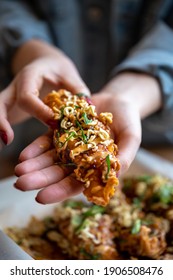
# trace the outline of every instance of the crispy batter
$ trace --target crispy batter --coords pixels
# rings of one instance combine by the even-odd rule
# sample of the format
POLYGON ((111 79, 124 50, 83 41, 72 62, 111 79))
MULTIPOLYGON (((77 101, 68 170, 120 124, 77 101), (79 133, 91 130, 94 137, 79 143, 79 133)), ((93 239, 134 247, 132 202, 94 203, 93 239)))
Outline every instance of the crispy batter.
POLYGON ((112 123, 112 113, 102 113, 98 116, 96 112, 95 106, 90 104, 85 97, 80 94, 74 95, 65 90, 60 90, 57 92, 54 91, 47 95, 44 101, 54 112, 54 119, 57 120, 57 127, 54 131, 54 144, 57 152, 58 162, 65 166, 69 165, 70 167, 74 166, 74 172, 76 179, 83 183, 85 187, 84 194, 88 200, 98 205, 104 206, 108 204, 111 197, 113 197, 119 183, 117 176, 120 166, 117 156, 118 149, 110 135, 110 131, 109 124, 112 123))

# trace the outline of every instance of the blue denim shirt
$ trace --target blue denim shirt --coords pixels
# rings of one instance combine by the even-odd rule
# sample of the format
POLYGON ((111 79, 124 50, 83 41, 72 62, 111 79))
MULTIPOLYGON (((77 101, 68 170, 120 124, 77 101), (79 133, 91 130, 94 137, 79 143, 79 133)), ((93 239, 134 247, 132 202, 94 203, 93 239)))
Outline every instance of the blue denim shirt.
POLYGON ((152 139, 152 132, 154 132, 157 140, 159 135, 169 142, 173 144, 173 29, 173 0, 73 0, 69 1, 55 0, 39 0, 35 1, 29 0, 22 1, 16 0, 0 0, 0 79, 4 82, 3 86, 11 80, 10 65, 11 58, 18 47, 31 38, 39 38, 57 46, 65 52, 75 63, 81 75, 89 87, 93 92, 98 91, 108 80, 112 76, 124 70, 130 70, 148 73, 158 79, 162 90, 163 100, 163 110, 146 119, 143 124, 143 129, 149 132, 147 138, 150 134, 150 142, 152 139))

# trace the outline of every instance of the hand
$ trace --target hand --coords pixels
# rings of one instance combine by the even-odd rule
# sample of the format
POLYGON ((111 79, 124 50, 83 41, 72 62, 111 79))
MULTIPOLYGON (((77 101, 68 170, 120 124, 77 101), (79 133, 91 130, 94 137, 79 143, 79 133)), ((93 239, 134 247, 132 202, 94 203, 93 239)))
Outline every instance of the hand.
POLYGON ((10 144, 14 137, 13 131, 11 125, 24 120, 30 116, 32 116, 38 119, 47 125, 51 125, 53 118, 53 111, 42 102, 43 96, 53 89, 65 88, 74 93, 83 92, 89 95, 89 91, 79 75, 78 71, 70 59, 65 56, 61 51, 42 42, 32 41, 23 46, 16 55, 13 62, 13 72, 18 74, 7 88, 0 93, 0 110, 1 114, 0 123, 0 136, 5 144, 10 144))
MULTIPOLYGON (((52 135, 42 136, 35 141, 22 152, 19 159, 21 162, 15 169, 15 173, 19 178, 16 183, 16 188, 26 191, 36 189, 41 189, 38 193, 36 200, 42 204, 57 202, 64 200, 71 196, 75 195, 83 190, 83 186, 70 175, 70 170, 68 173, 58 165, 55 165, 56 157, 55 149, 51 146, 52 140, 52 135)), ((112 96, 107 93, 94 95, 92 100, 99 112, 111 111, 113 114, 113 119, 112 130, 113 136, 119 148, 119 152, 118 156, 120 160, 122 173, 126 171, 132 161, 139 146, 141 137, 140 117, 137 108, 132 104, 116 99, 116 95, 112 96)))
POLYGON ((36 197, 36 201, 43 204, 53 203, 55 202, 62 201, 70 197, 79 193, 83 191, 83 185, 79 182, 76 181, 70 173, 70 169, 66 170, 55 164, 56 162, 56 153, 54 148, 52 145, 52 134, 50 133, 37 138, 34 142, 24 149, 20 155, 19 159, 20 163, 16 166, 15 171, 16 175, 19 177, 14 187, 24 191, 34 190, 38 189, 39 191, 36 197))
MULTIPOLYGON (((121 164, 120 175, 126 172, 133 160, 139 147, 141 140, 141 118, 158 109, 160 105, 160 93, 159 88, 154 79, 145 75, 133 76, 133 74, 123 74, 113 80, 99 93, 92 96, 92 100, 96 107, 98 112, 112 112, 113 116, 112 132, 119 149, 118 156, 121 164), (152 92, 152 98, 150 95, 150 89, 152 92), (148 96, 148 101, 144 98, 148 96), (131 87, 127 85, 132 84, 131 87)), ((61 201, 82 191, 83 190, 83 186, 58 166, 54 164, 56 157, 55 151, 51 146, 52 141, 50 136, 41 136, 24 150, 19 157, 21 163, 15 167, 15 173, 19 177, 16 183, 16 187, 21 190, 25 191, 33 189, 41 189, 38 193, 36 200, 42 204, 57 202, 61 201)))

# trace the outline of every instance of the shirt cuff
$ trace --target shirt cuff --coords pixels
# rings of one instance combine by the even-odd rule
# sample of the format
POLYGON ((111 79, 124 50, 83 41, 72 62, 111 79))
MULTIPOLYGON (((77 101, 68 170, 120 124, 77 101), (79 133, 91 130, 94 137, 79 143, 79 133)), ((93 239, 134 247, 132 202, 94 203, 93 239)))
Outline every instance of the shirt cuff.
POLYGON ((130 51, 129 55, 122 63, 115 67, 112 73, 114 76, 124 71, 136 71, 142 73, 146 73, 156 78, 160 83, 163 100, 163 111, 164 109, 168 110, 173 109, 173 46, 173 32, 165 23, 159 22, 135 47, 130 51))

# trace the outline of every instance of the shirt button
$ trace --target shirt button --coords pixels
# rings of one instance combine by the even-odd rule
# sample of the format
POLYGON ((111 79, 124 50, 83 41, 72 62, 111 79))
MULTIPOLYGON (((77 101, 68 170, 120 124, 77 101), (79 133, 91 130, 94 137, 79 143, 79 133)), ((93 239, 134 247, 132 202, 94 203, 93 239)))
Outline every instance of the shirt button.
POLYGON ((88 11, 88 19, 93 22, 97 22, 101 20, 103 15, 103 13, 102 9, 98 7, 93 6, 89 8, 88 11))

